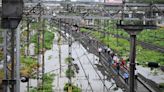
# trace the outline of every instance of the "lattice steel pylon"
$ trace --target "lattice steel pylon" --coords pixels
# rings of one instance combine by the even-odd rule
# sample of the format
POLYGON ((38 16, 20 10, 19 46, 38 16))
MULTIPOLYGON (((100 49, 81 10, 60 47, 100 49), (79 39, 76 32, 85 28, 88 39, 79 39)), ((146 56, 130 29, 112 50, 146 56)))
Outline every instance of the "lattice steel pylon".
POLYGON ((45 67, 45 54, 44 56, 45 52, 45 28, 44 30, 45 24, 45 19, 43 19, 42 28, 42 91, 44 88, 44 81, 45 67))
POLYGON ((3 92, 8 92, 9 89, 10 91, 11 92, 20 92, 20 70, 19 72, 20 68, 20 59, 19 61, 20 57, 20 23, 18 27, 15 31, 15 29, 9 30, 9 29, 4 31, 4 41, 3 46, 4 44, 3 48, 4 52, 4 73, 3 86, 4 84, 3 92))
POLYGON ((20 55, 20 33, 19 35, 20 29, 20 22, 22 18, 23 10, 23 0, 2 0, 2 6, 1 27, 8 30, 5 30, 4 33, 4 49, 3 47, 4 53, 4 78, 2 82, 4 86, 3 91, 6 92, 10 89, 10 92, 20 92, 20 61, 19 63, 20 55))

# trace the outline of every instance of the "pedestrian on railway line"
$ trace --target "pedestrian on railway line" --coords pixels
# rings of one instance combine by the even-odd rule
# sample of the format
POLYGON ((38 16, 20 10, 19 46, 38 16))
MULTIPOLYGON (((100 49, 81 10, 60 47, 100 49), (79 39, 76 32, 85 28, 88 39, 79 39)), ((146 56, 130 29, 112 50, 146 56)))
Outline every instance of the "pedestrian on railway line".
POLYGON ((107 49, 108 56, 110 54, 111 50, 112 49, 108 48, 107 49))
POLYGON ((111 65, 114 63, 112 58, 110 56, 108 59, 108 63, 111 65))
POLYGON ((129 75, 126 71, 123 75, 125 83, 129 84, 128 83, 129 75))
POLYGON ((107 53, 108 47, 106 46, 104 46, 104 52, 107 53))
POLYGON ((121 58, 121 65, 124 67, 126 63, 125 59, 121 58))
POLYGON ((114 57, 114 53, 111 53, 112 62, 113 60, 114 62, 113 57, 114 57))
POLYGON ((119 59, 117 55, 115 54, 113 57, 114 62, 117 63, 119 62, 119 59))
POLYGON ((118 61, 116 64, 117 73, 119 76, 120 67, 120 63, 118 61))
POLYGON ((99 55, 102 51, 102 48, 100 46, 98 49, 99 55))

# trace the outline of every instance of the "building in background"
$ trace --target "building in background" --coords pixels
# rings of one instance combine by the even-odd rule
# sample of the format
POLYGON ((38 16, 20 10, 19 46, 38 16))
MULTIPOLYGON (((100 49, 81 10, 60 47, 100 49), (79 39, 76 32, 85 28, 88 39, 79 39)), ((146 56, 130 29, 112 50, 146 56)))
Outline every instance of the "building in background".
POLYGON ((87 2, 94 2, 98 0, 73 0, 76 1, 87 2))
POLYGON ((122 3, 123 0, 105 0, 106 3, 122 3))

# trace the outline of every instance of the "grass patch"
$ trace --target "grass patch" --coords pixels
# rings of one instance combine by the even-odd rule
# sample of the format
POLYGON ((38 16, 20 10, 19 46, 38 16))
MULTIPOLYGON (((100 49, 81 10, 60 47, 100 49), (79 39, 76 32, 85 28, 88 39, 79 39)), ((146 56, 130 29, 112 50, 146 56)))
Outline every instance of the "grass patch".
POLYGON ((37 68, 37 60, 32 58, 33 57, 22 57, 20 58, 22 67, 21 68, 21 75, 26 76, 30 76, 31 78, 34 74, 37 68))
POLYGON ((84 28, 80 28, 80 32, 85 33, 83 32, 88 32, 88 30, 84 28))
POLYGON ((44 81, 45 79, 43 86, 43 90, 41 85, 39 88, 34 87, 36 88, 32 88, 31 87, 30 92, 53 92, 53 85, 52 85, 54 78, 55 74, 47 73, 49 74, 45 74, 43 78, 44 78, 44 81))
MULTIPOLYGON (((124 56, 129 57, 130 47, 129 41, 128 41, 124 39, 118 38, 118 45, 117 42, 117 38, 113 37, 113 35, 109 35, 105 37, 102 38, 102 36, 103 34, 99 32, 92 32, 92 36, 91 34, 92 37, 96 37, 98 40, 107 45, 109 45, 110 48, 116 53, 120 56, 124 56)), ((164 65, 164 61, 163 63, 164 58, 164 54, 159 52, 153 51, 146 49, 143 48, 139 45, 137 45, 136 55, 136 59, 137 63, 142 64, 140 65, 144 65, 148 62, 157 62, 161 64, 159 65, 164 65)))

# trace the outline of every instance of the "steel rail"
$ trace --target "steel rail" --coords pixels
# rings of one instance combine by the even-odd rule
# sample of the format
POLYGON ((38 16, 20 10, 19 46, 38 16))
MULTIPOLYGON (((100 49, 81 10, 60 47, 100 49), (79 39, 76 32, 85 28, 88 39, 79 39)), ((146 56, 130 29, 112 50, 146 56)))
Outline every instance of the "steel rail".
MULTIPOLYGON (((83 50, 84 54, 87 58, 89 62, 98 76, 102 83, 105 87, 108 92, 109 92, 109 90, 103 81, 103 80, 100 75, 97 71, 93 64, 85 52, 83 48, 83 50)), ((76 51, 76 55, 77 53, 77 51, 75 50, 73 51, 76 51)), ((80 39, 79 38, 79 40, 80 40, 80 39)))
POLYGON ((90 87, 92 91, 93 92, 94 92, 90 82, 89 81, 89 80, 86 73, 84 68, 79 57, 78 56, 77 52, 76 51, 77 58, 81 66, 86 78, 90 87))

